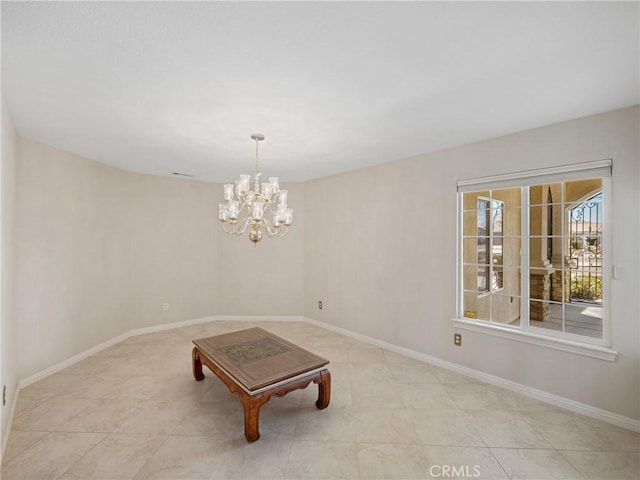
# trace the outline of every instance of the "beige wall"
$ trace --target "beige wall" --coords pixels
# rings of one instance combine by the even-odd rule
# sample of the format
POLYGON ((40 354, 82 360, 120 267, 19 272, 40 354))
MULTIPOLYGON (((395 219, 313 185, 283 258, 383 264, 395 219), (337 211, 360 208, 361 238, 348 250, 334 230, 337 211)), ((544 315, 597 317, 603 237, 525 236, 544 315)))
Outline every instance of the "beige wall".
POLYGON ((639 109, 635 107, 576 120, 309 182, 305 186, 305 316, 513 381, 636 419, 640 418, 639 312, 638 223, 634 209, 639 205, 639 109), (613 348, 619 351, 618 361, 613 363, 468 331, 463 332, 463 347, 454 347, 452 319, 456 313, 456 180, 596 160, 614 158, 613 189, 614 252, 618 275, 612 284, 613 348), (317 300, 323 300, 323 310, 317 310, 317 300))
POLYGON ((19 378, 15 368, 18 352, 15 348, 13 340, 16 330, 14 319, 15 256, 15 192, 17 145, 17 136, 3 98, 2 100, 2 113, 1 160, 0 173, 1 187, 0 206, 1 218, 0 231, 1 257, 0 326, 0 360, 1 364, 0 385, 7 385, 7 402, 2 408, 0 439, 4 443, 3 435, 9 420, 10 409, 14 399, 19 378))
POLYGON ((19 378, 24 378, 125 331, 130 319, 128 311, 129 244, 136 241, 128 236, 131 227, 128 216, 126 173, 20 138, 19 145, 17 204, 17 255, 18 269, 16 293, 16 348, 23 352, 35 352, 20 360, 18 367, 19 378))
POLYGON ((207 316, 217 311, 219 266, 217 262, 219 253, 215 235, 216 231, 214 208, 218 192, 215 185, 185 180, 125 173, 129 191, 126 197, 126 202, 130 210, 127 219, 129 232, 124 236, 130 243, 128 251, 129 276, 127 298, 130 323, 140 325, 152 325, 207 316), (165 302, 169 304, 169 311, 163 311, 162 306, 165 302))
POLYGON ((215 241, 221 251, 218 261, 218 304, 217 313, 221 315, 255 315, 302 316, 304 292, 303 283, 304 261, 303 243, 304 233, 304 185, 297 183, 282 183, 281 188, 289 191, 289 204, 294 210, 294 223, 285 237, 277 239, 264 238, 254 247, 245 235, 239 238, 225 234, 217 221, 217 205, 221 198, 222 186, 215 186, 216 201, 209 215, 212 219, 216 237, 215 241))
POLYGON ((6 429, 11 403, 19 381, 132 329, 221 314, 302 316, 303 286, 304 186, 299 184, 282 185, 289 190, 296 217, 289 236, 276 240, 266 238, 255 248, 246 238, 238 239, 225 235, 217 221, 217 204, 222 198, 222 185, 129 173, 16 136, 3 102, 2 146, 2 381, 8 385, 8 403, 2 410, 2 433, 6 429), (169 311, 163 310, 163 303, 169 303, 169 311))
MULTIPOLYGON (((19 248, 17 253, 18 269, 16 299, 18 333, 15 346, 19 351, 38 352, 21 358, 16 368, 18 378, 22 379, 131 329, 225 313, 240 315, 302 315, 302 253, 303 223, 297 218, 290 237, 277 241, 265 239, 256 248, 246 239, 229 238, 221 231, 216 214, 222 186, 208 183, 130 173, 70 154, 24 139, 19 139, 17 232, 19 248), (169 303, 169 311, 163 311, 163 303, 169 303)), ((302 185, 292 185, 290 198, 296 207, 303 196, 302 185)))

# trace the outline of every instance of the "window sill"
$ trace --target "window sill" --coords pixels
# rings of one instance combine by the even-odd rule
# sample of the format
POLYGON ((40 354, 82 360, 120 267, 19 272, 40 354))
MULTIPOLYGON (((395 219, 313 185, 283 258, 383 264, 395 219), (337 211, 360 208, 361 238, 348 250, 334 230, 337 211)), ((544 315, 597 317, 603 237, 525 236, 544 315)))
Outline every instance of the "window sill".
POLYGON ((551 337, 514 329, 509 327, 498 325, 467 319, 452 319, 454 325, 463 329, 508 339, 539 346, 613 362, 616 361, 618 352, 610 348, 600 346, 577 342, 565 339, 551 337))

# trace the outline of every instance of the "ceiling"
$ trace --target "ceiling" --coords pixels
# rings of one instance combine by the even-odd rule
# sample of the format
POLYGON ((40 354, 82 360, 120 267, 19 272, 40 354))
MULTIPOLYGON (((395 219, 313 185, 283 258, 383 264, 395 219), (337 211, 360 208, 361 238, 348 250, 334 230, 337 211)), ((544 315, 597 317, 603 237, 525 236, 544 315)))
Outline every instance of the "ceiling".
POLYGON ((22 136, 124 169, 153 174, 191 173, 201 181, 228 182, 253 169, 256 151, 250 135, 257 132, 267 135, 260 147, 260 166, 265 175, 279 175, 283 181, 303 181, 494 137, 639 103, 639 3, 587 2, 477 2, 292 2, 2 2, 2 92, 15 125, 22 136))

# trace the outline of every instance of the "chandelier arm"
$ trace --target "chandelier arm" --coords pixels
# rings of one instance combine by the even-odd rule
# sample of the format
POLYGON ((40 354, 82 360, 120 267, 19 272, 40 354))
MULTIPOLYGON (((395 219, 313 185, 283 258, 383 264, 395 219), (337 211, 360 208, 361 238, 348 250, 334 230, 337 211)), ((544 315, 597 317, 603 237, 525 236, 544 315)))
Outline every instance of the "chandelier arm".
POLYGON ((223 231, 228 234, 230 235, 234 235, 235 234, 234 227, 233 225, 225 223, 223 223, 223 231))
POLYGON ((286 226, 281 226, 274 232, 276 233, 269 238, 279 238, 283 237, 287 234, 288 230, 288 227, 286 226))
POLYGON ((227 234, 232 235, 239 235, 238 231, 237 226, 236 224, 229 224, 225 223, 224 225, 223 223, 223 229, 227 234))
POLYGON ((242 235, 245 231, 251 218, 247 217, 248 218, 243 219, 239 224, 223 223, 223 229, 227 234, 232 235, 242 235))
POLYGON ((235 233, 238 235, 242 235, 245 231, 249 223, 252 219, 250 216, 248 216, 241 222, 242 224, 240 228, 239 226, 236 230, 235 228, 235 233))
POLYGON ((276 227, 271 227, 267 229, 267 234, 269 238, 280 238, 285 236, 288 232, 288 226, 284 225, 276 227))
POLYGON ((246 208, 247 212, 249 207, 248 207, 245 201, 245 198, 241 199, 239 199, 239 202, 240 206, 238 210, 238 216, 240 219, 240 217, 242 213, 246 208))
POLYGON ((272 238, 277 237, 278 233, 280 227, 272 226, 268 219, 264 218, 263 221, 265 225, 265 230, 267 234, 268 237, 272 238))

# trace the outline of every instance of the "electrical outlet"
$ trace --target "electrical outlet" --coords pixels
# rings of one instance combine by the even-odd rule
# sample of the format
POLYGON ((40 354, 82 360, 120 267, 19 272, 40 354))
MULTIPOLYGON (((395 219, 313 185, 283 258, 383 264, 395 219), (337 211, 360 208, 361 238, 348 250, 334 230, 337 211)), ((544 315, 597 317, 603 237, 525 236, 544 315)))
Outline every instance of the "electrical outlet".
POLYGON ((454 345, 457 346, 461 346, 462 342, 462 338, 460 333, 454 333, 454 345))
POLYGON ((169 303, 164 303, 163 306, 163 311, 169 311, 169 303))
POLYGON ((323 305, 322 301, 318 301, 318 309, 322 310, 323 309, 323 305))

